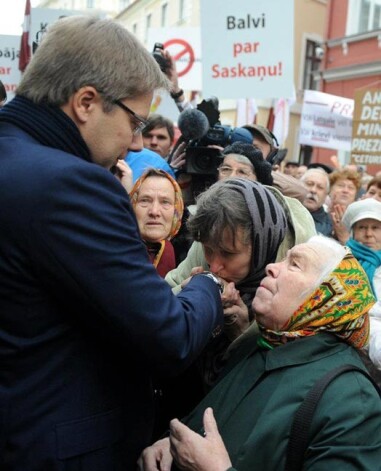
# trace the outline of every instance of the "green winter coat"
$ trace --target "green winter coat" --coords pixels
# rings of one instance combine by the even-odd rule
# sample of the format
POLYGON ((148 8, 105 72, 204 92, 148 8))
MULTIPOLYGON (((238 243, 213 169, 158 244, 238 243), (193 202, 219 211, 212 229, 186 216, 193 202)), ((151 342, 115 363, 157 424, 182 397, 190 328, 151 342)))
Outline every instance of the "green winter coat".
MULTIPOLYGON (((202 415, 207 406, 213 408, 218 427, 229 453, 234 469, 241 471, 279 471, 284 469, 290 429, 295 412, 314 383, 327 372, 342 364, 352 364, 365 369, 354 349, 331 334, 322 333, 314 336, 297 340, 271 350, 260 349, 256 344, 257 335, 244 335, 243 340, 232 345, 231 356, 223 377, 184 422, 194 430, 202 434, 202 415)), ((324 392, 315 412, 309 434, 309 444, 303 470, 314 471, 360 471, 381 471, 381 401, 377 392, 369 380, 358 372, 346 372, 331 383, 324 392)))

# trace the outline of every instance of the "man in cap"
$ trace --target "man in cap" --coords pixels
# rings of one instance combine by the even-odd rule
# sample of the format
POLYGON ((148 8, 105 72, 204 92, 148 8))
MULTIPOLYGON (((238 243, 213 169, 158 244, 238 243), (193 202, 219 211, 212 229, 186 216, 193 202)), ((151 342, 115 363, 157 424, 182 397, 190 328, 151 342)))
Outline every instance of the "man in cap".
POLYGON ((292 161, 288 161, 285 163, 284 170, 284 174, 289 175, 290 175, 295 178, 297 178, 297 172, 300 165, 298 162, 292 161))
MULTIPOLYGON (((273 178, 273 186, 280 190, 285 196, 297 198, 299 201, 303 202, 306 195, 306 189, 298 180, 288 175, 286 175, 276 170, 282 158, 279 160, 279 151, 280 151, 278 142, 274 134, 265 127, 257 124, 250 124, 243 126, 243 127, 249 130, 253 137, 253 145, 257 146, 262 151, 263 157, 266 160, 273 166, 273 170, 272 174, 273 178)), ((282 156, 284 158, 285 154, 282 156)))

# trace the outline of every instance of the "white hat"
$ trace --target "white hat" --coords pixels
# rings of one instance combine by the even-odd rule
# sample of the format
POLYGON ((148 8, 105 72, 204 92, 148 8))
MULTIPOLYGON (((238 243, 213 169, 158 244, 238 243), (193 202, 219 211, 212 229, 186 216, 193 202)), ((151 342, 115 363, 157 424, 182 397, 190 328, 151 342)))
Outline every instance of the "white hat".
POLYGON ((380 202, 373 198, 367 198, 362 200, 351 203, 347 208, 344 214, 342 221, 349 231, 357 221, 369 218, 376 220, 381 222, 381 202, 380 202))

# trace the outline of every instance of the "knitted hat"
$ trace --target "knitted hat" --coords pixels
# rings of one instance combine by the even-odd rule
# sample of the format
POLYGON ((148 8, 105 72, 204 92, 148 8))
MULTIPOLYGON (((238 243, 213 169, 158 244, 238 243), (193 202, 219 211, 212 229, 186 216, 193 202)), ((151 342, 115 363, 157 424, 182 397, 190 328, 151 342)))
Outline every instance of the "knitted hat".
POLYGON ((361 220, 370 218, 381 222, 381 202, 380 202, 373 198, 367 198, 362 200, 351 203, 347 208, 344 214, 342 221, 349 231, 355 223, 361 220))

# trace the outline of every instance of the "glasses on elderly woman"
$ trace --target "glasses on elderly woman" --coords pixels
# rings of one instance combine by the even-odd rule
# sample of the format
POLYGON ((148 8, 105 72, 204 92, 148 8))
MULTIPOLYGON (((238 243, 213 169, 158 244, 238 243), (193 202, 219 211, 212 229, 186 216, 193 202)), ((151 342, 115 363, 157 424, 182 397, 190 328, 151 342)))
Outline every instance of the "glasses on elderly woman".
POLYGON ((253 172, 247 169, 243 168, 238 168, 234 169, 231 167, 227 165, 221 165, 218 169, 219 174, 224 177, 228 177, 229 176, 234 172, 238 177, 247 178, 253 175, 253 172))
POLYGON ((136 135, 142 133, 145 128, 148 124, 148 121, 137 114, 134 111, 124 104, 119 100, 112 100, 114 101, 112 102, 121 108, 126 112, 133 118, 135 122, 135 126, 132 131, 134 135, 136 135))

